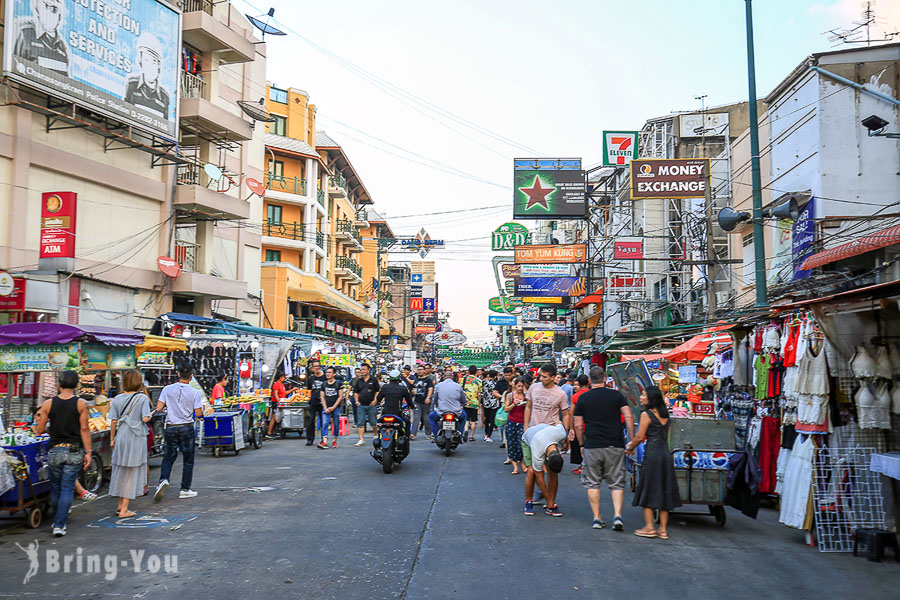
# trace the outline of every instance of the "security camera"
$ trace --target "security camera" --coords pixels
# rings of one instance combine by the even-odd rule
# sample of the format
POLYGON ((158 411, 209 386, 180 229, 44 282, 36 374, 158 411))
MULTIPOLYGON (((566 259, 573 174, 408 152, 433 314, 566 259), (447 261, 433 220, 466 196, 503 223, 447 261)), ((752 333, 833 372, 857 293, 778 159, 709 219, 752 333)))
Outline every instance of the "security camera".
POLYGON ((879 133, 890 123, 877 115, 871 115, 861 121, 861 124, 869 131, 870 135, 879 133))

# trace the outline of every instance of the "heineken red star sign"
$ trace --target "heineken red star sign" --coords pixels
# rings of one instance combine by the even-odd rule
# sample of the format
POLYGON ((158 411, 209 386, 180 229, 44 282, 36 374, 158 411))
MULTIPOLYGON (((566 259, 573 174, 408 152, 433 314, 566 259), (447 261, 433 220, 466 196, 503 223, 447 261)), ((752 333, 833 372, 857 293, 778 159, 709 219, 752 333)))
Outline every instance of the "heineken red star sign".
POLYGON ((514 219, 547 219, 560 218, 578 219, 586 217, 586 191, 585 178, 580 159, 514 159, 514 219))

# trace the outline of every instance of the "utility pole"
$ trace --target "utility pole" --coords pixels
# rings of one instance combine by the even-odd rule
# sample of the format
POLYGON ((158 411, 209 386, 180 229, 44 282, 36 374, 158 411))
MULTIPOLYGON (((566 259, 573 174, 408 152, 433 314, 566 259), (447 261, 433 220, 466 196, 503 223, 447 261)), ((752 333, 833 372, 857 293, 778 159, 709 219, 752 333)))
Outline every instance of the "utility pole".
POLYGON ((745 6, 749 100, 749 123, 752 183, 753 233, 755 264, 755 279, 756 307, 768 307, 766 274, 765 269, 765 244, 762 209, 761 184, 757 105, 752 17, 752 0, 745 0, 745 6))

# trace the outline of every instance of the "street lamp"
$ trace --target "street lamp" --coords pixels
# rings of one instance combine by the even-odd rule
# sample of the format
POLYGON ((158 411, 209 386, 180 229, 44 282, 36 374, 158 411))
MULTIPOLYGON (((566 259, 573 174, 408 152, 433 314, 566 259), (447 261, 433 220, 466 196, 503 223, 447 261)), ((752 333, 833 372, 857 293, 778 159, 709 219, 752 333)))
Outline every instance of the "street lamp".
POLYGON ((883 132, 884 128, 889 124, 889 122, 877 115, 871 115, 860 122, 868 131, 868 137, 883 137, 892 139, 896 139, 900 138, 900 133, 883 132))

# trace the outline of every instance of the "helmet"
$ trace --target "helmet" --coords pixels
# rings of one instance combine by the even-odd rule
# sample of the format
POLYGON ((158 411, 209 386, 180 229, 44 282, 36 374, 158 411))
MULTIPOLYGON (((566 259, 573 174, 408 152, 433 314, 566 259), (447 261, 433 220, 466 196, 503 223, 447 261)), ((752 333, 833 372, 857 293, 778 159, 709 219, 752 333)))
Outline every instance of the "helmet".
POLYGON ((162 45, 158 38, 155 35, 145 32, 138 37, 137 47, 139 51, 144 50, 155 55, 157 59, 161 62, 163 56, 162 45))
POLYGON ((391 380, 399 380, 401 376, 401 372, 396 369, 392 369, 388 374, 391 380))

